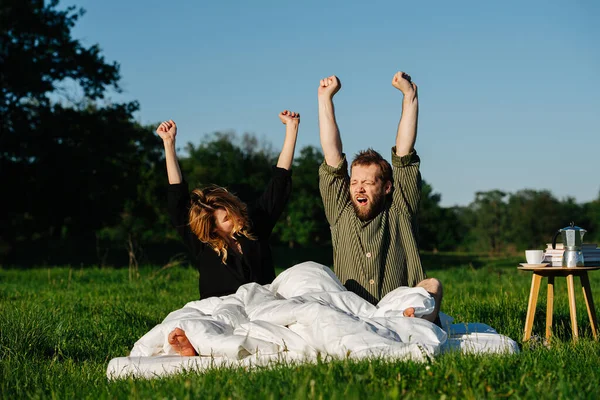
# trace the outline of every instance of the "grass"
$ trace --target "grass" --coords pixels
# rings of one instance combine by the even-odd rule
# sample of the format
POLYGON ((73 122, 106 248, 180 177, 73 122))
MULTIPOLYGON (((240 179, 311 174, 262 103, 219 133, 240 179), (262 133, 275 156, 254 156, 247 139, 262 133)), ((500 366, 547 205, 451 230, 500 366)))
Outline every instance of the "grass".
MULTIPOLYGON (((591 332, 580 289, 577 293, 580 341, 572 342, 565 279, 556 279, 554 333, 550 347, 543 346, 538 336, 526 344, 521 343, 531 274, 515 269, 518 259, 495 259, 483 256, 448 254, 426 254, 423 258, 430 276, 435 276, 444 283, 445 297, 442 309, 460 322, 485 322, 522 345, 522 353, 515 355, 475 355, 447 354, 438 357, 430 363, 367 361, 339 361, 247 371, 236 369, 214 370, 204 374, 187 373, 162 379, 108 381, 104 375, 110 358, 127 355, 136 340, 158 323, 171 311, 198 297, 197 272, 180 266, 155 273, 159 268, 141 267, 139 280, 129 281, 127 269, 61 267, 30 269, 0 269, 0 398, 155 398, 250 399, 289 398, 293 399, 500 398, 583 398, 596 399, 600 394, 600 344, 590 338, 591 332)), ((534 334, 543 335, 545 319, 545 287, 541 290, 534 328, 534 334)), ((600 273, 592 271, 590 277, 594 296, 600 300, 600 273)))

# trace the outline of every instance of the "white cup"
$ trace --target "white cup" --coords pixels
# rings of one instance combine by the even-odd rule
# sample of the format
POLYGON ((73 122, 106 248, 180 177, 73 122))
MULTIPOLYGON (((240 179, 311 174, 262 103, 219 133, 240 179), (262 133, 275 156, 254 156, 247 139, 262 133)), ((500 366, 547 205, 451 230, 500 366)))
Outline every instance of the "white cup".
POLYGON ((530 264, 540 264, 543 262, 544 258, 544 252, 541 250, 527 250, 525 251, 527 263, 530 264))

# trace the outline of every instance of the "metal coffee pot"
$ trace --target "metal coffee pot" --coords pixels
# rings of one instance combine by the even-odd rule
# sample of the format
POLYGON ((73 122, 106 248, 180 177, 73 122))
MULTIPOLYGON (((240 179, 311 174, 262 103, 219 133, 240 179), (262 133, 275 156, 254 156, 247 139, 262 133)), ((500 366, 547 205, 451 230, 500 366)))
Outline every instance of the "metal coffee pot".
POLYGON ((552 242, 552 248, 556 249, 556 240, 559 234, 561 234, 564 251, 562 261, 562 267, 584 267, 584 258, 582 248, 584 234, 588 231, 575 225, 572 221, 570 226, 558 230, 554 235, 552 242))

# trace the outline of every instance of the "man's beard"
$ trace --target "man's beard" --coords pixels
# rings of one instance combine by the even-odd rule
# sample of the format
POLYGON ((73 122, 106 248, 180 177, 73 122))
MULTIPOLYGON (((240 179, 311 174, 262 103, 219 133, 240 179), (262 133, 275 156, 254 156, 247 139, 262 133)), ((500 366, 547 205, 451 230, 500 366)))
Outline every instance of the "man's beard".
POLYGON ((367 207, 359 206, 355 198, 352 198, 352 204, 354 208, 356 214, 359 219, 364 222, 372 219, 376 217, 378 213, 382 211, 386 198, 384 193, 378 193, 373 196, 372 200, 367 207))

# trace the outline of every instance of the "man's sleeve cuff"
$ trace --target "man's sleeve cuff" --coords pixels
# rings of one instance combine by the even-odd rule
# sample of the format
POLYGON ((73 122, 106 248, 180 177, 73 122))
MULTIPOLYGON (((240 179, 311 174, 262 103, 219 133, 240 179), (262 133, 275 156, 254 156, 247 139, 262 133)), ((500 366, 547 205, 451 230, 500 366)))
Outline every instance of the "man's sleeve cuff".
POLYGON ((396 167, 405 167, 420 162, 420 158, 417 154, 416 150, 413 149, 410 153, 403 156, 398 156, 396 153, 396 146, 394 146, 391 151, 392 153, 392 165, 396 167))
POLYGON ((336 167, 331 166, 324 160, 319 169, 319 172, 322 174, 338 176, 345 176, 347 173, 348 166, 345 153, 342 153, 342 159, 336 167))

